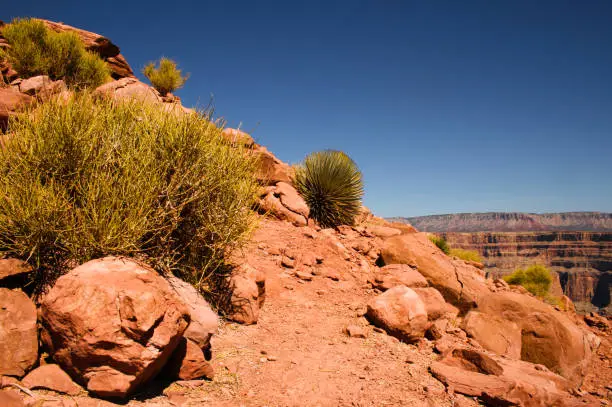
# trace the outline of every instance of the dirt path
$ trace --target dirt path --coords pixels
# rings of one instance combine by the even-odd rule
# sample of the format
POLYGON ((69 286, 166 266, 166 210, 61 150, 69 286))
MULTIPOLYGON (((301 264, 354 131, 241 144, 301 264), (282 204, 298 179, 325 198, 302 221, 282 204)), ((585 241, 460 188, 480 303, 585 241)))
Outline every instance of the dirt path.
MULTIPOLYGON (((175 384, 165 391, 170 400, 179 400, 186 405, 247 406, 453 406, 453 399, 461 397, 465 405, 478 405, 461 396, 450 396, 446 393, 443 385, 428 374, 428 365, 435 356, 428 341, 415 345, 400 343, 397 339, 373 330, 362 315, 367 301, 374 293, 364 285, 364 275, 354 277, 349 268, 332 277, 340 277, 337 282, 324 275, 313 276, 311 281, 305 281, 293 276, 296 269, 282 268, 280 251, 291 250, 298 251, 312 244, 309 237, 294 233, 296 229, 277 222, 264 222, 244 256, 250 263, 266 273, 266 300, 257 325, 246 326, 225 322, 218 335, 213 338, 213 362, 217 374, 213 381, 191 388, 175 384), (363 327, 367 338, 349 337, 344 331, 349 324, 363 327)), ((323 263, 332 261, 326 257, 323 263)), ((356 262, 346 261, 349 266, 356 262)))

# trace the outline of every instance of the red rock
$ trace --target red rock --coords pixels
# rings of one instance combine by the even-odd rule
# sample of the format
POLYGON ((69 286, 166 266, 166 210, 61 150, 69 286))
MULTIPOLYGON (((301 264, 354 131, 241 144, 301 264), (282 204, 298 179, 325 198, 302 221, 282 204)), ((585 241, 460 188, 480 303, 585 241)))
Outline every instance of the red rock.
POLYGON ((219 319, 217 315, 206 300, 202 296, 192 285, 172 275, 166 277, 172 289, 178 298, 186 307, 189 311, 190 315, 190 323, 182 336, 196 343, 199 348, 207 351, 210 347, 210 342, 212 337, 218 330, 219 319))
POLYGON ((38 338, 36 306, 21 290, 10 290, 6 288, 0 288, 0 375, 23 377, 34 365, 38 359, 38 338))
POLYGON ((566 379, 547 371, 538 370, 535 365, 521 361, 505 359, 476 350, 464 348, 457 348, 448 353, 441 361, 432 363, 430 370, 433 376, 458 393, 470 396, 477 397, 488 405, 513 405, 531 407, 565 406, 572 404, 572 398, 567 391, 570 387, 570 383, 566 379))
POLYGON ((309 214, 309 208, 304 200, 293 186, 285 182, 280 182, 276 184, 274 194, 280 198, 282 204, 287 208, 293 212, 303 216, 308 220, 309 214))
POLYGON ((104 84, 95 89, 94 94, 100 96, 105 96, 120 100, 126 100, 133 99, 155 103, 161 103, 161 99, 157 91, 153 88, 141 82, 135 78, 129 77, 128 78, 124 78, 104 84))
POLYGON ((293 176, 293 169, 287 164, 281 161, 264 147, 262 146, 256 146, 254 149, 255 156, 259 164, 257 174, 257 178, 262 185, 274 185, 280 182, 285 182, 290 183, 293 176))
POLYGON ((16 278, 20 278, 25 276, 31 272, 32 268, 25 262, 21 260, 10 258, 12 259, 0 259, 0 285, 3 285, 4 281, 9 279, 16 278))
POLYGON ((412 288, 419 287, 427 287, 428 284, 426 279, 417 271, 409 266, 404 264, 392 264, 382 267, 374 276, 374 287, 384 291, 389 289, 395 286, 402 285, 412 288))
POLYGON ((579 382, 585 373, 593 350, 589 334, 578 327, 565 313, 556 311, 549 305, 531 296, 509 291, 488 294, 481 298, 478 304, 478 311, 488 315, 500 316, 504 319, 518 324, 521 330, 521 359, 533 363, 545 365, 551 370, 575 382, 579 382))
POLYGON ((248 264, 242 264, 235 272, 230 279, 231 301, 231 308, 229 318, 233 321, 248 325, 257 323, 260 308, 262 307, 265 300, 265 275, 248 264))
POLYGON ((275 187, 267 187, 269 188, 260 199, 259 204, 259 213, 269 215, 276 217, 277 219, 289 221, 296 226, 307 226, 308 222, 307 218, 300 214, 294 212, 284 206, 280 198, 280 197, 274 195, 275 187))
POLYGON ((10 390, 0 390, 0 406, 5 407, 25 407, 25 404, 17 392, 10 390))
POLYGON ((456 318, 459 312, 458 309, 450 304, 446 303, 439 291, 431 287, 415 287, 413 289, 419 296, 425 305, 427 311, 428 319, 431 321, 444 317, 449 318, 456 318))
POLYGON ((399 229, 386 226, 376 225, 367 225, 366 228, 367 232, 368 232, 375 236, 383 238, 388 238, 394 236, 400 235, 403 233, 399 229))
POLYGON ((207 361, 205 355, 200 347, 194 342, 188 339, 183 338, 174 352, 164 369, 164 373, 170 377, 183 380, 191 380, 203 378, 213 379, 214 375, 214 370, 209 361, 207 361))
POLYGON ((22 382, 25 387, 31 389, 46 389, 74 396, 80 393, 82 389, 80 386, 73 382, 69 375, 65 372, 56 364, 46 364, 37 368, 32 371, 22 379, 22 382))
POLYGON ((476 306, 478 298, 491 292, 485 284, 485 280, 480 270, 468 265, 461 261, 455 261, 440 251, 429 239, 426 233, 412 233, 392 237, 385 240, 381 253, 384 264, 407 264, 416 268, 426 278, 430 285, 437 289, 442 294, 446 301, 458 307, 461 311, 466 312, 476 306))
POLYGON ((190 319, 188 310, 176 297, 167 281, 150 268, 126 258, 108 257, 83 264, 60 278, 44 297, 41 305, 42 339, 54 360, 76 380, 83 384, 89 392, 102 397, 127 397, 159 372, 180 341, 190 319))
POLYGON ((484 314, 476 311, 470 311, 466 316, 463 323, 463 327, 467 334, 475 340, 486 349, 501 355, 514 359, 520 359, 521 355, 521 329, 515 322, 505 319, 500 316, 488 314, 484 314))
POLYGON ((97 53, 105 60, 112 72, 112 76, 116 79, 134 76, 133 71, 125 59, 120 53, 119 47, 114 44, 107 38, 98 34, 80 29, 61 23, 54 22, 46 20, 42 20, 48 27, 54 31, 59 32, 71 31, 77 33, 84 44, 87 50, 97 53))
POLYGON ((413 342, 423 337, 428 324, 427 313, 425 305, 417 294, 410 288, 403 286, 397 286, 374 298, 368 303, 367 318, 375 325, 386 330, 389 334, 407 342, 413 342))
POLYGON ((344 331, 349 337, 360 338, 365 339, 367 336, 367 332, 363 327, 355 325, 348 325, 344 330, 344 331))
POLYGON ((9 118, 25 107, 33 102, 33 98, 18 91, 10 88, 0 88, 0 131, 6 131, 9 118))
POLYGON ((243 146, 245 148, 251 148, 255 145, 253 138, 248 134, 240 130, 231 128, 225 128, 222 132, 222 134, 230 143, 243 146))

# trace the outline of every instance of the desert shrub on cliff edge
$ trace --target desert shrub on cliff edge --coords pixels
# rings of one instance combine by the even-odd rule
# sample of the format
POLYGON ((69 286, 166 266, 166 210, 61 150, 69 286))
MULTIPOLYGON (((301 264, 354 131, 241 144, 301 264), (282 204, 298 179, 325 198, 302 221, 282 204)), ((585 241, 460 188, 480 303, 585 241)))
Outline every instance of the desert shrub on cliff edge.
POLYGON ((40 105, 34 110, 21 115, 10 124, 13 135, 8 149, 0 149, 0 254, 26 260, 37 270, 32 280, 38 290, 75 265, 107 255, 124 255, 142 259, 159 270, 171 271, 192 283, 204 292, 215 290, 214 282, 228 252, 241 245, 253 226, 254 216, 251 209, 258 186, 254 175, 256 163, 244 150, 228 145, 215 124, 198 114, 168 114, 156 106, 136 101, 121 103, 105 100, 95 101, 91 94, 78 94, 67 101, 57 100, 40 105))
POLYGON ((161 58, 158 67, 152 62, 146 65, 143 69, 143 73, 151 83, 154 88, 163 96, 170 92, 182 87, 188 78, 188 75, 183 76, 181 70, 178 69, 176 62, 167 58, 161 58))
POLYGON ((64 79, 68 85, 80 88, 97 87, 110 79, 110 71, 105 62, 97 55, 86 50, 84 45, 77 34, 72 32, 57 33, 47 28, 42 21, 34 19, 16 19, 2 29, 2 34, 11 46, 2 52, 5 57, 22 77, 29 77, 39 75, 47 75, 54 79, 64 79))
POLYGON ((310 217, 317 221, 322 227, 336 227, 340 225, 352 225, 361 208, 361 199, 363 195, 363 185, 362 174, 353 160, 343 152, 327 150, 313 153, 307 156, 302 164, 297 166, 294 181, 297 190, 302 195, 310 210, 310 217))
POLYGON ((428 236, 430 240, 430 241, 436 245, 441 251, 448 255, 450 252, 450 247, 444 237, 435 235, 430 235, 428 236))
POLYGON ((448 254, 451 256, 453 256, 466 261, 470 261, 482 263, 482 259, 478 252, 477 252, 473 250, 468 250, 457 248, 451 248, 448 254))
POLYGON ((510 284, 515 285, 520 285, 536 296, 543 297, 548 296, 553 279, 550 270, 544 266, 536 264, 537 265, 532 265, 524 269, 517 269, 511 274, 503 277, 504 280, 510 284))

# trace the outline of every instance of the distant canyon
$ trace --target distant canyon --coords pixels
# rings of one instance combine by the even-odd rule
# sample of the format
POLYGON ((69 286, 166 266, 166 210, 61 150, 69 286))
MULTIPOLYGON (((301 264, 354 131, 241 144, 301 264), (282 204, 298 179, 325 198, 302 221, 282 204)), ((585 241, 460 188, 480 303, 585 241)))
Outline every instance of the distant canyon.
POLYGON ((500 277, 510 273, 517 268, 537 263, 546 265, 558 275, 557 283, 553 287, 558 295, 561 292, 571 298, 580 312, 598 311, 608 315, 612 314, 611 296, 612 286, 612 214, 596 212, 570 212, 568 213, 534 214, 522 213, 470 213, 439 215, 405 218, 397 217, 389 220, 411 224, 421 231, 436 233, 445 237, 449 244, 453 247, 477 251, 482 256, 486 271, 493 277, 500 277))

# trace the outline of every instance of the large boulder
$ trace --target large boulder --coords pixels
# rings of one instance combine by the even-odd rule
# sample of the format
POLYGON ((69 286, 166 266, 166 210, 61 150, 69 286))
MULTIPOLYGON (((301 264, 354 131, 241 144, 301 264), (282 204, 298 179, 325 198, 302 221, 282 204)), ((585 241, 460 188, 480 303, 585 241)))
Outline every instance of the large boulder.
POLYGON ((569 381, 537 365, 516 360, 505 359, 482 351, 461 347, 452 350, 440 360, 432 363, 430 369, 433 376, 458 393, 478 398, 487 405, 496 406, 519 406, 532 407, 567 406, 574 405, 574 400, 567 391, 572 387, 569 381))
POLYGON ((61 369, 57 364, 46 364, 35 369, 22 379, 22 383, 26 388, 33 389, 45 389, 74 396, 79 394, 82 390, 82 388, 72 381, 68 374, 61 369))
POLYGON ((452 305, 447 303, 439 291, 432 287, 415 287, 413 289, 421 299, 425 305, 428 317, 430 321, 445 317, 445 318, 454 319, 458 314, 458 309, 452 305))
POLYGON ((463 320, 463 328, 469 337, 473 338, 486 349, 501 355, 514 359, 520 359, 521 355, 521 330, 518 324, 512 321, 505 319, 498 315, 485 314, 477 311, 470 311, 463 320))
POLYGON ((139 81, 138 79, 129 77, 130 78, 124 78, 104 84, 95 89, 94 93, 95 95, 111 97, 118 100, 125 100, 134 99, 154 103, 162 103, 161 98, 155 89, 139 81))
POLYGON ((22 93, 17 90, 10 88, 0 88, 0 131, 6 131, 8 124, 9 117, 14 115, 21 110, 34 101, 32 97, 22 93))
POLYGON ((42 327, 41 338, 56 362, 78 382, 84 385, 88 391, 102 397, 125 397, 131 394, 160 371, 179 343, 190 321, 189 311, 176 296, 167 281, 150 268, 127 258, 108 257, 85 263, 59 278, 56 283, 44 297, 40 309, 42 327))
POLYGON ((0 375, 23 377, 34 365, 38 359, 38 345, 37 312, 34 304, 21 290, 10 290, 6 288, 0 288, 0 375))
POLYGON ((65 24, 46 20, 42 20, 49 28, 56 32, 63 32, 68 31, 76 33, 84 44, 87 50, 94 52, 104 59, 110 68, 113 78, 117 79, 134 76, 133 72, 126 60, 120 53, 119 47, 114 44, 107 38, 98 34, 70 26, 65 24))
POLYGON ((477 305, 478 298, 491 292, 485 284, 485 280, 480 270, 461 261, 454 260, 447 256, 430 241, 425 233, 407 233, 386 239, 381 250, 381 258, 385 264, 405 264, 415 267, 426 278, 430 285, 440 291, 446 301, 458 307, 461 311, 466 312, 477 305))
POLYGON ((376 288, 384 291, 399 285, 403 285, 411 288, 422 287, 427 287, 428 284, 426 279, 415 269, 405 264, 392 264, 383 267, 375 273, 373 280, 373 286, 376 288))
POLYGON ((549 305, 531 296, 509 291, 504 291, 490 294, 480 298, 477 311, 489 316, 493 316, 492 321, 496 321, 505 336, 515 341, 516 335, 511 333, 513 322, 519 326, 521 334, 520 356, 522 360, 544 365, 554 372, 559 374, 575 382, 579 382, 585 373, 593 350, 591 334, 583 330, 578 326, 564 313, 556 310, 549 305))
POLYGON ((375 325, 385 330, 390 334, 406 342, 413 342, 423 337, 428 326, 428 319, 425 305, 417 294, 410 288, 403 286, 397 286, 390 289, 374 298, 368 303, 366 317, 375 325))

